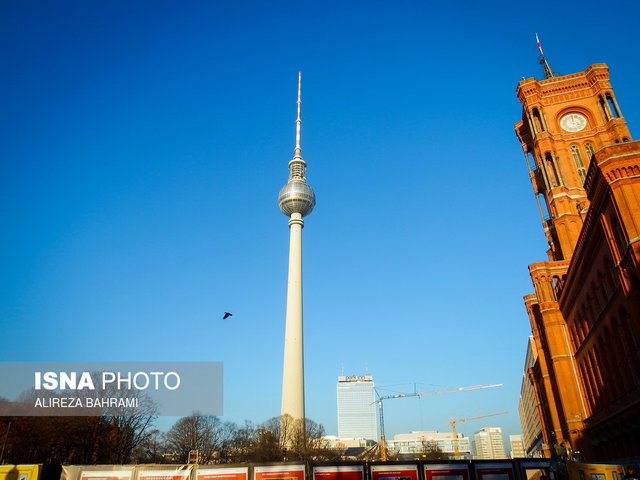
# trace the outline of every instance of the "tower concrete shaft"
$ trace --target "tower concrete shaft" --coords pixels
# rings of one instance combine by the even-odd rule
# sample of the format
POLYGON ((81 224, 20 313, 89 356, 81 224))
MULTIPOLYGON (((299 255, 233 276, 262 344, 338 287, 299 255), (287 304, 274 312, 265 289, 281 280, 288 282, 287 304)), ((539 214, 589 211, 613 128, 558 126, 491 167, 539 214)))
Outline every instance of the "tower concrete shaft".
POLYGON ((306 182, 306 165, 301 154, 301 73, 298 77, 298 91, 295 147, 293 159, 289 163, 289 180, 279 192, 278 202, 280 210, 289 217, 290 239, 286 316, 283 373, 281 415, 289 415, 294 420, 304 420, 304 366, 303 343, 302 268, 302 229, 304 224, 303 217, 311 212, 315 204, 315 196, 313 190, 306 182))
POLYGON ((305 418, 304 401, 304 366, 303 343, 303 313, 302 290, 302 230, 304 222, 300 213, 293 213, 289 222, 290 232, 290 239, 286 318, 281 411, 281 415, 289 415, 294 419, 301 419, 305 418))

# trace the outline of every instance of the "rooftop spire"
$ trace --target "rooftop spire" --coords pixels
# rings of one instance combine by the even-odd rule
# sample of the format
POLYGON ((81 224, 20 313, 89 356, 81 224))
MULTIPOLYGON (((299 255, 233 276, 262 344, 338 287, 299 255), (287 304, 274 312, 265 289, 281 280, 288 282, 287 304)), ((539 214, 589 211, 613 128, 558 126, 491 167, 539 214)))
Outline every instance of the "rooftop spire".
POLYGON ((541 43, 538 36, 537 31, 535 34, 538 49, 540 53, 539 63, 543 66, 544 79, 546 79, 559 76, 560 75, 552 70, 544 55, 541 43))

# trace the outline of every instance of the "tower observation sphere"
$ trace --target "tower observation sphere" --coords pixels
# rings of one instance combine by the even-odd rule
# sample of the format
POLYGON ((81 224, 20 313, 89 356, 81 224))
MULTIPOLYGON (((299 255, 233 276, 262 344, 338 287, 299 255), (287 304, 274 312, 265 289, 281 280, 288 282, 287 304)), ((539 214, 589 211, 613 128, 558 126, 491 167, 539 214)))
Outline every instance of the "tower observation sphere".
POLYGON ((293 213, 298 213, 303 217, 311 213, 315 205, 315 195, 312 188, 303 181, 297 181, 293 180, 284 185, 280 191, 278 197, 278 204, 281 211, 286 215, 290 217, 293 213))

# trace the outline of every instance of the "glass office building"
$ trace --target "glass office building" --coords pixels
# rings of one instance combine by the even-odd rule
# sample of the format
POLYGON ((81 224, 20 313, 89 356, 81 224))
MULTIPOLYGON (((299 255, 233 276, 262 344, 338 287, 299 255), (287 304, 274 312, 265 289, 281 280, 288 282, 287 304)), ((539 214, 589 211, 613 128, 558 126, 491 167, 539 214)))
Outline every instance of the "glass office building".
POLYGON ((369 375, 362 376, 339 376, 337 386, 338 437, 343 438, 361 438, 373 440, 377 440, 378 432, 377 427, 376 402, 373 378, 369 375))

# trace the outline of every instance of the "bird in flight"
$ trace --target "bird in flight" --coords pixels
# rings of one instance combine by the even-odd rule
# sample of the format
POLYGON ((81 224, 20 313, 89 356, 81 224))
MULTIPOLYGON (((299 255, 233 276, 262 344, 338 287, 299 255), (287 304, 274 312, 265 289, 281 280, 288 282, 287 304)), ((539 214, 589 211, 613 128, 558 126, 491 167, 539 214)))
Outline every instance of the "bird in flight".
POLYGON ((227 318, 232 316, 232 314, 228 312, 224 312, 223 319, 227 319, 227 318))

